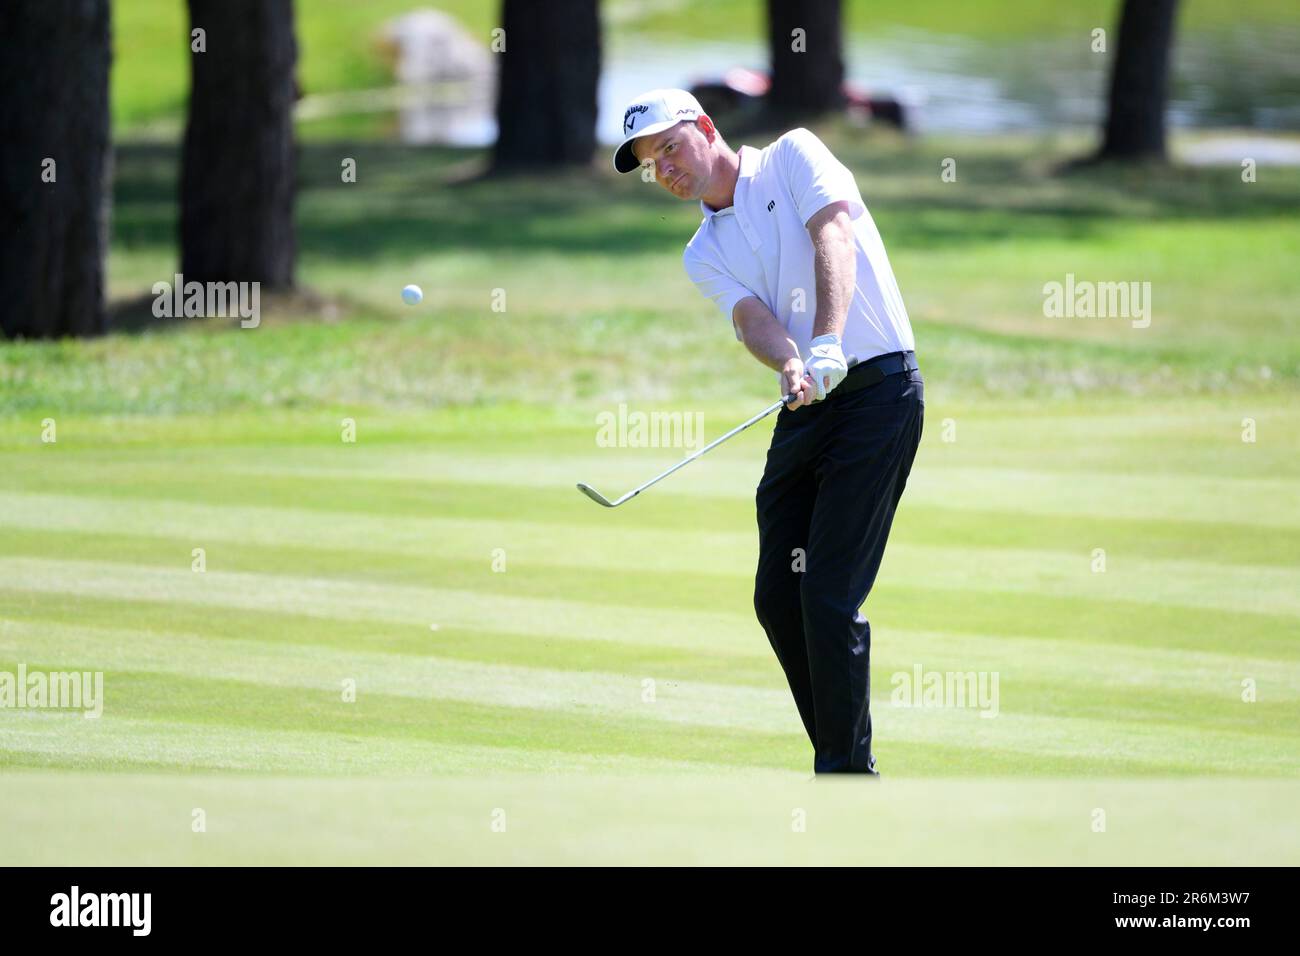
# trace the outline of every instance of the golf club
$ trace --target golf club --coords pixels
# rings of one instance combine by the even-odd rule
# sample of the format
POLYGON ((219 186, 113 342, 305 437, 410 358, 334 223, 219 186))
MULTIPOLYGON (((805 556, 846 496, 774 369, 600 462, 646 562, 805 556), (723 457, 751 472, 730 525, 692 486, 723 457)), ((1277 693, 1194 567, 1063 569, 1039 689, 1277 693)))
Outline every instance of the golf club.
MULTIPOLYGON (((577 483, 577 488, 590 499, 607 508, 617 507, 638 495, 642 492, 704 454, 795 400, 796 394, 792 392, 760 412, 693 453, 665 471, 613 501, 611 501, 591 486, 582 482, 577 483)), ((848 356, 846 366, 851 369, 857 364, 857 356, 848 356)))

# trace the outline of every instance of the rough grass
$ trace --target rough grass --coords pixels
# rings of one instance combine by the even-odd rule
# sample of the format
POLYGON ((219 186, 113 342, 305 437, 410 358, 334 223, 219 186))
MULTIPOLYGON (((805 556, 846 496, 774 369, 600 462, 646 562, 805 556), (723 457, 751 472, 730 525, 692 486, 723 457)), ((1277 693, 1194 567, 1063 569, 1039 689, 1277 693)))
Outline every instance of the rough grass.
MULTIPOLYGON (((600 169, 556 177, 476 181, 477 153, 353 143, 303 146, 298 209, 301 281, 335 305, 323 313, 269 302, 260 328, 239 330, 234 320, 163 320, 144 332, 79 342, 0 344, 0 409, 12 412, 164 412, 320 405, 429 407, 447 404, 589 399, 766 396, 773 384, 732 336, 729 323, 695 292, 682 271, 679 253, 699 214, 644 183, 600 169), (427 298, 415 309, 402 305, 398 292, 409 281, 422 285, 427 298), (358 160, 359 182, 342 184, 338 171, 345 156, 358 160)), ((1299 169, 1262 166, 1257 183, 1243 183, 1235 167, 1105 169, 1061 176, 1054 168, 1084 147, 1078 139, 905 140, 828 126, 820 131, 852 167, 884 237, 915 326, 924 367, 939 395, 1048 396, 1292 391, 1300 380, 1300 294, 1299 169), (1151 324, 1141 329, 1125 318, 1056 319, 1043 316, 1043 286, 1069 274, 1091 281, 1151 282, 1151 324), (939 172, 944 158, 956 160, 957 182, 942 182, 939 172)), ((118 148, 109 290, 116 302, 149 302, 152 283, 171 279, 176 268, 176 150, 162 146, 125 145, 118 148)))

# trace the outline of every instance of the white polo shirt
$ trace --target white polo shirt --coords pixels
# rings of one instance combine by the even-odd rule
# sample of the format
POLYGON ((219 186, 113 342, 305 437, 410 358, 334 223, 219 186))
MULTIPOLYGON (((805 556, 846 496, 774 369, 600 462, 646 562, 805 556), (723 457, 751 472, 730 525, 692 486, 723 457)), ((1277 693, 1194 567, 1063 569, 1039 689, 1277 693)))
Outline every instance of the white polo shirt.
MULTIPOLYGON (((758 297, 785 327, 806 361, 816 312, 816 284, 813 246, 805 224, 830 202, 848 201, 856 242, 856 283, 842 335, 843 352, 861 359, 915 348, 910 322, 881 239, 851 173, 810 130, 801 128, 788 132, 763 150, 742 146, 739 151, 739 174, 732 206, 715 212, 701 203, 704 219, 684 251, 684 265, 693 283, 731 319, 735 304, 747 296, 758 297)), ((742 337, 732 320, 737 339, 742 337)))

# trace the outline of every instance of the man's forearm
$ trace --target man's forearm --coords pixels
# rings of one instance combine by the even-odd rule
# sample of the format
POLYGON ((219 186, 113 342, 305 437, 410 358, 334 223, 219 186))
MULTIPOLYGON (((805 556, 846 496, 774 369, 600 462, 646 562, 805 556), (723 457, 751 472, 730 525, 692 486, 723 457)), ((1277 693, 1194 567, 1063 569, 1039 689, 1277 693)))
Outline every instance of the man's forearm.
POLYGON ((816 286, 816 311, 813 327, 813 337, 830 334, 842 337, 844 327, 856 282, 856 247, 850 219, 837 202, 809 220, 808 229, 814 249, 814 267, 816 286))
POLYGON ((776 371, 783 371, 789 362, 800 358, 799 349, 784 327, 768 308, 757 297, 748 297, 738 302, 734 310, 733 318, 745 346, 756 359, 776 371))

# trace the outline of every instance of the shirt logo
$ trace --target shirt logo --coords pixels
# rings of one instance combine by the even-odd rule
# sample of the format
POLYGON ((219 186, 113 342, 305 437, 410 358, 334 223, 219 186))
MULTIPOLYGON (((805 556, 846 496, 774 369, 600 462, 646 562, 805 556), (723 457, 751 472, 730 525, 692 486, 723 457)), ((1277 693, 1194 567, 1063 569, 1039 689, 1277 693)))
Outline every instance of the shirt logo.
POLYGON ((775 202, 770 200, 766 207, 768 212, 772 212, 775 206, 775 202))
POLYGON ((638 104, 629 108, 624 114, 623 124, 625 132, 631 131, 634 127, 637 113, 644 113, 648 111, 648 105, 642 104, 638 104))

